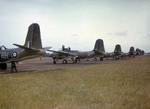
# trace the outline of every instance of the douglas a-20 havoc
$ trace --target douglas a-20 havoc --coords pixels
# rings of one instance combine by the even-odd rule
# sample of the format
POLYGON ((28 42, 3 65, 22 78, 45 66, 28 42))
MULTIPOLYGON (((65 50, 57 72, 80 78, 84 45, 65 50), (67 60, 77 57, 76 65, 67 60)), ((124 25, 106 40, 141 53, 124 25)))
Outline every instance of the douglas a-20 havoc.
POLYGON ((16 62, 29 59, 35 58, 41 56, 42 56, 46 53, 45 50, 50 49, 50 47, 42 48, 42 44, 41 40, 40 29, 39 25, 36 23, 34 23, 29 26, 26 38, 25 43, 22 47, 22 45, 14 44, 12 44, 16 46, 20 48, 7 49, 5 46, 1 46, 0 49, 0 66, 1 70, 6 70, 7 68, 7 63, 9 63, 13 61, 16 62))
POLYGON ((116 60, 120 58, 121 58, 125 57, 124 58, 133 56, 133 54, 136 54, 137 56, 137 53, 140 54, 137 52, 134 52, 134 48, 133 50, 131 46, 131 48, 129 52, 130 53, 123 53, 121 49, 121 45, 119 44, 116 45, 114 51, 115 52, 105 52, 105 50, 104 43, 102 39, 97 39, 95 43, 94 48, 93 50, 84 52, 77 50, 71 50, 71 48, 70 47, 66 48, 65 49, 63 44, 62 49, 63 50, 54 51, 56 50, 46 50, 52 52, 54 52, 49 54, 49 57, 53 58, 53 64, 56 64, 56 61, 60 60, 58 59, 62 60, 63 65, 64 64, 67 64, 67 59, 71 58, 70 59, 74 62, 72 63, 77 63, 77 60, 81 61, 79 60, 81 59, 86 59, 93 58, 94 61, 97 61, 97 57, 99 57, 101 62, 102 60, 103 62, 103 58, 112 58, 116 60))
POLYGON ((55 52, 49 56, 53 58, 53 63, 56 64, 56 60, 61 59, 63 59, 62 63, 65 64, 67 64, 67 60, 65 59, 70 58, 71 58, 73 62, 73 63, 77 63, 77 60, 84 59, 86 59, 94 57, 104 57, 102 56, 106 55, 103 43, 103 40, 101 39, 97 39, 95 43, 94 49, 93 50, 84 52, 75 50, 68 49, 66 52, 66 50, 58 51, 50 50, 46 50, 48 51, 55 52))

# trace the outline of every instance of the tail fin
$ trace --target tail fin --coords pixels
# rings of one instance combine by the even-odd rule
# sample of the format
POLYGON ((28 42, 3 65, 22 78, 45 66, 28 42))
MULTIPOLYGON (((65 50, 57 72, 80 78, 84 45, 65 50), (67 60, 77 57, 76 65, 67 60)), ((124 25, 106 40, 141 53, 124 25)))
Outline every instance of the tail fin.
POLYGON ((63 44, 62 46, 62 51, 66 50, 65 49, 65 46, 63 44))
POLYGON ((105 52, 104 44, 102 39, 97 39, 95 43, 94 50, 95 51, 101 51, 105 52))
POLYGON ((141 49, 138 49, 138 54, 141 55, 141 51, 142 53, 141 49))
POLYGON ((122 52, 121 47, 118 43, 115 47, 115 48, 114 52, 121 53, 122 52))
POLYGON ((24 46, 30 48, 35 48, 39 49, 42 48, 42 44, 40 32, 40 28, 38 24, 36 23, 34 23, 30 25, 28 29, 28 34, 27 32, 26 40, 24 46))
POLYGON ((138 50, 140 49, 136 48, 136 52, 140 51, 138 50))
POLYGON ((141 52, 143 56, 145 53, 145 51, 143 50, 141 52))
POLYGON ((132 53, 134 53, 134 47, 130 47, 130 48, 129 52, 132 53))
POLYGON ((140 55, 140 49, 138 47, 136 50, 136 55, 140 55))

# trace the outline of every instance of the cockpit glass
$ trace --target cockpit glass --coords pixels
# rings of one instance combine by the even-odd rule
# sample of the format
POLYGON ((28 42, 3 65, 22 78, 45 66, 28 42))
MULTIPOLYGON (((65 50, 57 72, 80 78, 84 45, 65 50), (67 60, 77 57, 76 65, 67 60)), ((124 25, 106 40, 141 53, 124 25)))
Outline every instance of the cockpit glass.
POLYGON ((5 46, 1 46, 0 49, 1 50, 6 50, 6 47, 5 46))

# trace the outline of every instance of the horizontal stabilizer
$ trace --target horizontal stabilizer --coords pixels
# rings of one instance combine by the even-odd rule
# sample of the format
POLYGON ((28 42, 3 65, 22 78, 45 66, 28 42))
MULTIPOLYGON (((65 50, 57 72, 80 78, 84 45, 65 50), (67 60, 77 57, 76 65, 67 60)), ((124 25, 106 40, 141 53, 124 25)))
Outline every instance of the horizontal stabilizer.
POLYGON ((39 50, 34 48, 28 48, 28 47, 16 44, 12 44, 14 45, 25 50, 25 51, 32 52, 39 52, 39 50))
POLYGON ((95 50, 96 53, 102 55, 106 55, 107 53, 103 51, 97 51, 95 50))

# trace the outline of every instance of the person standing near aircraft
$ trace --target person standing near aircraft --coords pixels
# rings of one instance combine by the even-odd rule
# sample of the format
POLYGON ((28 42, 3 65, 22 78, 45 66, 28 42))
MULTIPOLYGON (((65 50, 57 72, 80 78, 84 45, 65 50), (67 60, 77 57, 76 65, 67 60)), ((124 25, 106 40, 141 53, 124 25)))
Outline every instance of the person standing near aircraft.
POLYGON ((13 73, 13 70, 14 68, 17 73, 17 69, 16 66, 15 61, 11 60, 11 73, 13 73))

